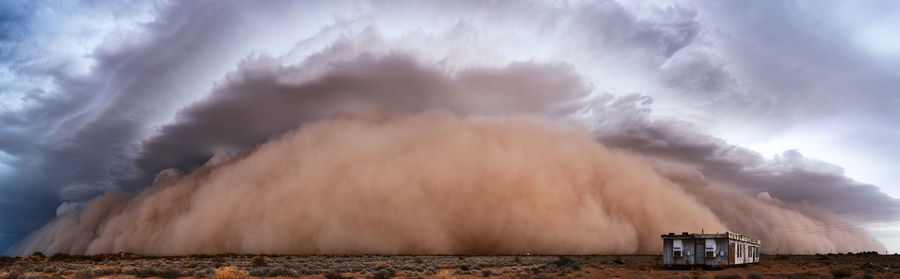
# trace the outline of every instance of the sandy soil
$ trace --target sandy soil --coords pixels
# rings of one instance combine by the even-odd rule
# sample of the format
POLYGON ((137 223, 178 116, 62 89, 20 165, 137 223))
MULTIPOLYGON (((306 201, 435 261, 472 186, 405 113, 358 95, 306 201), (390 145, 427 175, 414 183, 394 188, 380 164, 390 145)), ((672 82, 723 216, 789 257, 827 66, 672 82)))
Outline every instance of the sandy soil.
POLYGON ((503 278, 704 278, 716 279, 749 278, 900 278, 900 256, 870 255, 821 255, 763 256, 761 263, 718 270, 669 270, 660 265, 660 256, 383 256, 375 255, 353 256, 276 256, 230 255, 167 257, 143 257, 125 254, 113 255, 83 256, 56 255, 52 257, 0 258, 0 278, 73 278, 78 279, 101 278, 259 278, 263 277, 292 278, 478 278, 482 277, 503 278))

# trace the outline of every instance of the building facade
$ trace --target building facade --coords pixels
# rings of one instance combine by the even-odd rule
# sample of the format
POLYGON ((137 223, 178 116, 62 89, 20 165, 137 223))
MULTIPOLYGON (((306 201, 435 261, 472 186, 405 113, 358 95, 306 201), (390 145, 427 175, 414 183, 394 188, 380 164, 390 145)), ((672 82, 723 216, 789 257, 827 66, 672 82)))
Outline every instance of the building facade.
POLYGON ((663 242, 663 264, 667 266, 720 266, 739 265, 758 262, 760 241, 743 235, 731 232, 708 234, 702 234, 684 232, 680 234, 671 233, 661 235, 663 242))

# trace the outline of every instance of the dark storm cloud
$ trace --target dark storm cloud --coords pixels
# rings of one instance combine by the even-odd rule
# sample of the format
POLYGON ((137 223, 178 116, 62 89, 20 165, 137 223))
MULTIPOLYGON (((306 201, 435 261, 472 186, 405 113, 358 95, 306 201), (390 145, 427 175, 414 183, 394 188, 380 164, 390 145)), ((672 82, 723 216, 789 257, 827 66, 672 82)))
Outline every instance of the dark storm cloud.
POLYGON ((568 66, 553 64, 516 63, 500 68, 471 68, 449 73, 434 65, 417 61, 412 56, 399 53, 379 57, 364 53, 347 60, 331 61, 315 77, 297 82, 292 81, 314 71, 317 60, 296 66, 282 66, 272 59, 264 58, 248 60, 206 99, 181 111, 175 123, 161 128, 158 135, 144 142, 140 155, 136 160, 138 166, 151 173, 170 167, 188 169, 209 158, 212 153, 219 151, 239 151, 304 123, 333 115, 338 112, 371 109, 401 112, 416 112, 439 108, 448 109, 464 115, 514 115, 518 114, 559 115, 570 113, 572 103, 588 94, 589 90, 568 66))
MULTIPOLYGON (((40 88, 28 96, 28 104, 21 111, 4 111, 0 114, 3 124, 0 128, 0 151, 14 155, 11 173, 0 188, 0 194, 6 201, 1 203, 0 232, 22 237, 26 233, 37 228, 54 216, 55 208, 64 200, 80 200, 92 198, 106 190, 123 186, 114 184, 117 179, 138 174, 129 156, 136 151, 136 142, 148 124, 164 119, 184 97, 185 89, 203 69, 197 68, 227 60, 228 54, 219 51, 221 45, 231 40, 231 32, 243 14, 241 8, 207 2, 192 2, 162 9, 155 21, 144 24, 139 39, 126 36, 122 38, 112 37, 91 53, 96 62, 90 75, 75 75, 64 69, 70 62, 48 63, 43 60, 21 60, 8 69, 26 75, 50 78, 57 91, 47 92, 40 88)), ((109 9, 120 13, 128 3, 109 9)), ((241 46, 238 42, 229 46, 241 46)))
MULTIPOLYGON (((618 98, 608 97, 595 105, 598 111, 624 112, 625 117, 612 117, 617 121, 600 121, 595 128, 601 141, 612 146, 632 150, 642 154, 693 165, 705 176, 714 181, 733 184, 748 194, 766 193, 781 200, 793 203, 807 203, 861 222, 870 221, 891 221, 900 217, 900 200, 890 197, 875 186, 856 181, 845 176, 842 168, 836 165, 806 157, 793 149, 770 159, 749 149, 729 144, 723 140, 697 131, 697 127, 689 123, 673 120, 651 120, 646 106, 652 101, 647 97, 633 95, 618 98)), ((598 118, 604 119, 611 116, 602 114, 598 118)))

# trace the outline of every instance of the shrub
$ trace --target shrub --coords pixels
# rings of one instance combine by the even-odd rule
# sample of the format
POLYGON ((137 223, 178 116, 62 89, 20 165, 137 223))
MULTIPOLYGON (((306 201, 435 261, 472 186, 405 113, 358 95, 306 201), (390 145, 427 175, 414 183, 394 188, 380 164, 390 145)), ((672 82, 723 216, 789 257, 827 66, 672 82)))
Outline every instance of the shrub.
POLYGON ((92 270, 85 269, 81 269, 81 270, 76 271, 73 276, 73 279, 93 279, 95 276, 92 270))
POLYGON ((229 266, 230 267, 225 267, 215 270, 214 274, 213 279, 246 279, 249 275, 247 271, 242 270, 238 270, 237 267, 229 266))
POLYGON ((21 277, 21 275, 19 272, 15 270, 12 270, 10 271, 1 278, 10 279, 17 279, 21 277))
POLYGON ((373 278, 376 279, 386 279, 391 278, 396 276, 396 271, 392 268, 386 268, 377 271, 373 274, 373 278))
POLYGON ((349 279, 353 277, 351 276, 345 277, 340 273, 334 271, 330 271, 323 274, 326 279, 349 279))
POLYGON ((754 273, 750 273, 747 275, 747 279, 763 279, 763 277, 760 273, 752 272, 754 273))
POLYGON ((733 273, 729 274, 718 274, 714 276, 714 279, 743 279, 743 276, 740 274, 736 273, 733 273))
POLYGON ((277 267, 270 269, 267 274, 268 277, 298 277, 300 274, 294 270, 282 267, 277 267))
POLYGON ((831 270, 831 273, 834 278, 844 278, 849 277, 853 275, 852 272, 846 269, 833 269, 835 270, 831 270))
POLYGON ((374 267, 375 270, 379 270, 384 269, 391 267, 391 265, 385 262, 381 262, 377 264, 374 267))
POLYGON ((697 279, 705 277, 703 275, 704 271, 701 269, 695 269, 690 272, 690 278, 697 279))
POLYGON ((181 272, 178 270, 174 268, 170 267, 167 267, 161 271, 159 275, 161 277, 165 279, 169 279, 176 278, 180 276, 181 276, 181 272))
POLYGON ((264 256, 257 256, 252 259, 252 265, 255 266, 267 266, 267 262, 264 256))
POLYGON ((269 271, 269 268, 263 267, 260 267, 256 268, 252 268, 249 270, 249 274, 250 276, 259 277, 266 277, 269 271))
POLYGON ((156 269, 152 268, 132 268, 130 269, 125 269, 124 273, 136 276, 136 277, 143 278, 155 276, 159 276, 159 272, 156 269))

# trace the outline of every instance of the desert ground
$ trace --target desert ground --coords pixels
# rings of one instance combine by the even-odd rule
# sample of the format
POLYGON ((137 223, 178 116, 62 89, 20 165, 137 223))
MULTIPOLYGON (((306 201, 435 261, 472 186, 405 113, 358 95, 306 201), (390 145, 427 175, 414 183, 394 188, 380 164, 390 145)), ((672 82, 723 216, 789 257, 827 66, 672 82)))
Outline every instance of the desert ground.
POLYGON ((661 264, 659 255, 635 256, 414 256, 410 255, 308 256, 262 255, 197 255, 177 257, 147 257, 124 253, 107 255, 75 256, 59 254, 48 257, 39 254, 22 258, 0 258, 0 278, 18 279, 65 278, 83 279, 98 278, 277 278, 474 278, 482 277, 501 278, 712 278, 900 278, 900 256, 865 254, 854 255, 842 254, 818 255, 763 255, 761 263, 715 270, 679 270, 667 269, 661 264))

